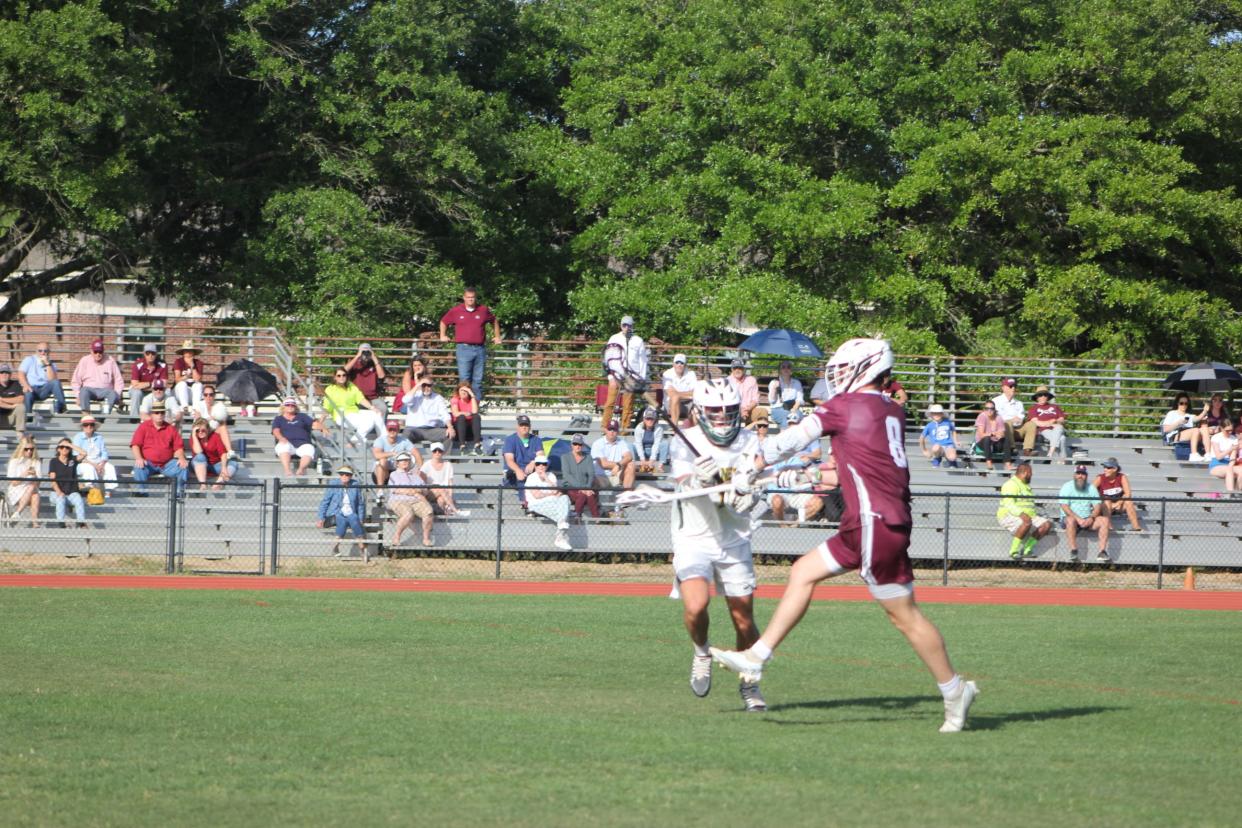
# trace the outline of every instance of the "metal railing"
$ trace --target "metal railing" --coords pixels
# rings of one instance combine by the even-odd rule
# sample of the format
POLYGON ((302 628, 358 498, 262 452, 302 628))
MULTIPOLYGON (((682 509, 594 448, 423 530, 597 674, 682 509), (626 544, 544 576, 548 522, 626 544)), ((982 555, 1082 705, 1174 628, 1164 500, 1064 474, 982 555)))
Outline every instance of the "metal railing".
MULTIPOLYGON (((666 504, 614 513, 611 491, 602 491, 603 517, 573 517, 567 535, 573 550, 555 548, 556 524, 526 512, 511 486, 450 485, 458 513, 434 516, 429 545, 423 545, 419 518, 401 539, 394 536, 398 515, 389 490, 363 485, 362 536, 337 539, 332 518, 319 527, 320 508, 333 484, 273 481, 226 484, 221 491, 199 490, 193 483, 180 495, 169 485, 122 482, 103 505, 87 507, 85 527, 56 525, 47 493, 49 480, 38 480, 42 495, 36 528, 27 514, 0 513, 0 571, 226 573, 431 578, 664 581, 671 578, 670 509, 666 504)), ((1198 588, 1242 589, 1242 499, 1141 498, 1140 529, 1132 530, 1123 516, 1113 520, 1104 557, 1094 531, 1080 531, 1077 554, 1068 549, 1055 498, 1037 498, 1041 511, 1059 525, 1022 560, 1010 559, 1011 536, 997 522, 997 495, 949 492, 915 492, 910 552, 919 582, 960 586, 1018 586, 1176 588, 1188 568, 1198 569, 1198 588)), ((790 563, 837 529, 832 523, 799 523, 790 511, 788 523, 756 514, 752 545, 761 582, 783 583, 790 563)), ((11 481, 0 478, 0 491, 11 481)))

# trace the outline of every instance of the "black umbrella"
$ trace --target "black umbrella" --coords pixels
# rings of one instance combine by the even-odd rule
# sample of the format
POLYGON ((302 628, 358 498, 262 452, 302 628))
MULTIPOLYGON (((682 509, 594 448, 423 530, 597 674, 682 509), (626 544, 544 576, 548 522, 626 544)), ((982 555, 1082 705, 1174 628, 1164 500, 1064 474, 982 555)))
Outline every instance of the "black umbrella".
POLYGON ((217 392, 226 396, 232 401, 257 402, 275 394, 279 386, 277 378, 265 368, 249 360, 240 359, 232 362, 218 373, 216 387, 217 392))
POLYGON ((1167 389, 1201 393, 1206 393, 1231 390, 1242 385, 1242 374, 1233 366, 1218 362, 1201 362, 1181 365, 1168 375, 1163 384, 1167 389))

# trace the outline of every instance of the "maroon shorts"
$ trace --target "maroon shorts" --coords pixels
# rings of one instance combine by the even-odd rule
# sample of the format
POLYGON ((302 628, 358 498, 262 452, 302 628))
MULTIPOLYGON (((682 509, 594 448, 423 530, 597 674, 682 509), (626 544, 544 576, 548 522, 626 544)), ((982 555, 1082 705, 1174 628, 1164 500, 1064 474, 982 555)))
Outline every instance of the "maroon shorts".
POLYGON ((908 553, 910 534, 910 526, 889 526, 878 520, 868 525, 861 525, 838 533, 825 542, 823 548, 843 570, 859 570, 861 576, 869 585, 878 586, 897 584, 910 584, 913 580, 913 572, 908 553))

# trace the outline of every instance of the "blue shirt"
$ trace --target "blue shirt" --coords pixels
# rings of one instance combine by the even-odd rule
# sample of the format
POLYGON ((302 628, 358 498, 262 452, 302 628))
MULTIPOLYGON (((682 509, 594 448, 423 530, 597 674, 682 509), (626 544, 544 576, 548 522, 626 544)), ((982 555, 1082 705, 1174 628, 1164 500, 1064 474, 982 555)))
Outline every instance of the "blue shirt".
POLYGON ((414 446, 412 442, 403 436, 398 436, 394 443, 390 443, 386 434, 374 441, 374 447, 385 453, 394 453, 398 454, 404 451, 413 455, 414 451, 414 446))
POLYGON ((283 414, 276 416, 272 423, 273 430, 277 430, 288 442, 296 448, 311 442, 311 433, 314 421, 307 414, 299 412, 292 421, 286 418, 283 414))
POLYGON ((923 430, 922 435, 931 445, 950 446, 954 445, 955 425, 946 418, 939 421, 929 421, 923 430))
POLYGON ((103 437, 97 434, 89 436, 82 431, 72 437, 73 444, 87 453, 88 459, 95 462, 110 459, 103 437))
POLYGON ((1090 517, 1093 508, 1100 500, 1100 492, 1089 480, 1085 489, 1077 488, 1074 480, 1069 480, 1061 487, 1058 495, 1060 504, 1067 506, 1079 517, 1083 518, 1090 517))
MULTIPOLYGON (((48 383, 49 379, 44 366, 41 364, 36 356, 33 355, 25 357, 19 366, 19 370, 25 374, 29 384, 34 387, 39 387, 48 383)), ((51 363, 55 368, 55 362, 51 363)))
MULTIPOLYGON (((513 454, 515 465, 524 470, 529 463, 533 461, 536 455, 542 450, 542 440, 531 434, 528 439, 527 444, 524 445, 516 432, 505 438, 502 450, 502 455, 513 454)), ((511 474, 511 470, 506 466, 506 475, 511 474)))

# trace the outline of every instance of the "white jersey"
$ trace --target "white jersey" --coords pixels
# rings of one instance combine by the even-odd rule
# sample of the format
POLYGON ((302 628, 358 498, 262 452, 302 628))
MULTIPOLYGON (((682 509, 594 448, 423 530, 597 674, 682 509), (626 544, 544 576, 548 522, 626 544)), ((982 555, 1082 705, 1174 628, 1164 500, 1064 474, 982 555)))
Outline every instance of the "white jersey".
MULTIPOLYGON (((674 551, 686 550, 719 551, 748 545, 752 529, 749 515, 737 512, 729 506, 720 504, 718 497, 704 496, 674 502, 672 509, 672 534, 674 551)), ((750 430, 742 429, 728 447, 718 447, 706 438, 698 425, 682 431, 701 455, 711 455, 722 470, 740 468, 754 469, 759 444, 756 435, 750 430)), ((674 437, 670 443, 669 458, 673 478, 677 479, 694 474, 694 456, 681 439, 674 437)))

